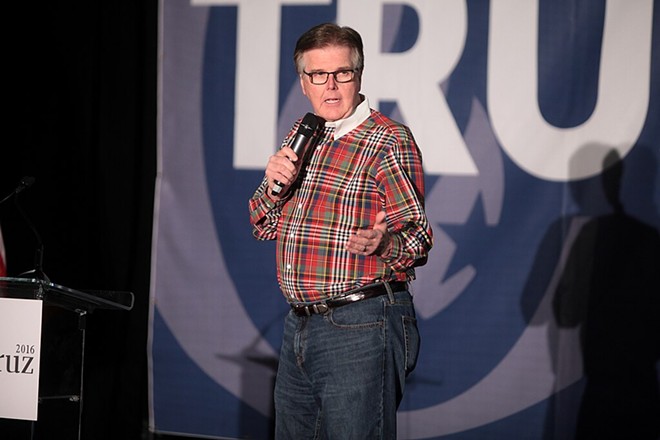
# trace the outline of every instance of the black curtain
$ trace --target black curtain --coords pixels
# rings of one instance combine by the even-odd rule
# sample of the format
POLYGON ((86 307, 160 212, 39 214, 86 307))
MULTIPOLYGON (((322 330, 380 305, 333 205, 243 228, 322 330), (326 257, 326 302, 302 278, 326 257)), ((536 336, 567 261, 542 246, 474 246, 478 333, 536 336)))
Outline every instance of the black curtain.
MULTIPOLYGON (((19 2, 6 13, 5 55, 4 70, 9 72, 5 93, 8 116, 0 161, 0 198, 12 191, 23 176, 34 176, 35 184, 18 196, 20 204, 41 237, 44 246, 43 269, 52 282, 77 289, 129 290, 136 295, 133 311, 95 311, 87 321, 83 435, 87 439, 130 439, 146 437, 147 402, 146 353, 153 199, 156 170, 156 144, 158 20, 158 0, 135 1, 19 2)), ((8 274, 13 276, 34 268, 35 236, 11 202, 0 206, 0 224, 5 243, 8 274)))

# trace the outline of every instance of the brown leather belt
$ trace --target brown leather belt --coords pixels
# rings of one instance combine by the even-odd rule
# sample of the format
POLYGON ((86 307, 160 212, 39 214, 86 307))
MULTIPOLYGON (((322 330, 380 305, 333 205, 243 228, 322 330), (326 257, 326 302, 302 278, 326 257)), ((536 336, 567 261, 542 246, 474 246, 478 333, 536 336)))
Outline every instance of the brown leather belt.
MULTIPOLYGON (((292 303, 291 306, 293 312, 298 316, 310 316, 314 314, 324 314, 330 309, 339 307, 366 299, 377 297, 387 294, 387 289, 384 282, 361 287, 347 292, 338 296, 325 300, 313 303, 292 303)), ((392 292, 399 292, 407 290, 407 282, 389 282, 392 292)))

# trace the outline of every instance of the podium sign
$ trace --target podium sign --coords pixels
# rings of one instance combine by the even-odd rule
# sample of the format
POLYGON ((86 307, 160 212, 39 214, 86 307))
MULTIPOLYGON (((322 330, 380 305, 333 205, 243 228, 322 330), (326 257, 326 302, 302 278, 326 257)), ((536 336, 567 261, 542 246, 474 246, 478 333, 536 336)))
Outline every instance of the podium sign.
POLYGON ((39 376, 42 312, 43 304, 42 300, 30 299, 0 298, 0 390, 2 390, 0 401, 0 418, 31 420, 37 420, 37 412, 39 397, 39 376))
POLYGON ((83 381, 86 322, 89 315, 97 309, 114 310, 132 310, 135 296, 130 292, 100 290, 82 291, 55 284, 45 279, 0 277, 0 438, 37 440, 66 439, 81 439, 81 427, 83 404, 83 381))

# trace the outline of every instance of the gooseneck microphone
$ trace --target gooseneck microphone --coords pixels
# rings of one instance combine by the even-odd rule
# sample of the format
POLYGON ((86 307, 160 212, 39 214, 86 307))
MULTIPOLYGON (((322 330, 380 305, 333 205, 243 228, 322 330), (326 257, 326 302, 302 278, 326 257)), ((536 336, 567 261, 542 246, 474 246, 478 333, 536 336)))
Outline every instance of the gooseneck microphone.
POLYGON ((43 281, 49 282, 50 280, 43 271, 43 260, 44 246, 40 235, 27 215, 18 202, 18 195, 24 190, 32 186, 35 182, 35 178, 31 176, 26 176, 21 179, 16 189, 0 201, 0 204, 3 203, 13 197, 16 208, 31 231, 37 244, 34 261, 35 266, 33 270, 20 274, 19 277, 33 277, 43 281))
POLYGON ((25 189, 30 187, 35 182, 35 178, 31 176, 24 176, 20 181, 16 188, 9 194, 1 200, 0 199, 0 204, 2 204, 13 196, 17 195, 25 189))
MULTIPOLYGON (((299 126, 293 142, 290 147, 301 161, 305 155, 306 150, 308 146, 314 138, 314 134, 316 131, 319 124, 318 118, 312 113, 308 112, 304 117, 299 126)), ((277 196, 281 193, 285 185, 276 180, 275 180, 273 189, 271 190, 271 194, 277 196)))

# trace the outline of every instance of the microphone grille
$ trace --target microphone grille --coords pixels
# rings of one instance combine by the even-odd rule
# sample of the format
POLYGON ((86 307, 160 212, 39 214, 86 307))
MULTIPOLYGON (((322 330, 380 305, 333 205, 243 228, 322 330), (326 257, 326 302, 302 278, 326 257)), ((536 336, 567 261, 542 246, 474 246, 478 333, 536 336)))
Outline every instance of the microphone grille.
POLYGON ((298 129, 298 133, 300 133, 308 137, 312 135, 316 130, 319 124, 318 118, 312 113, 308 112, 303 118, 300 125, 298 129))
POLYGON ((33 185, 35 181, 35 178, 32 176, 25 176, 21 179, 20 184, 20 185, 26 188, 27 188, 33 185))

